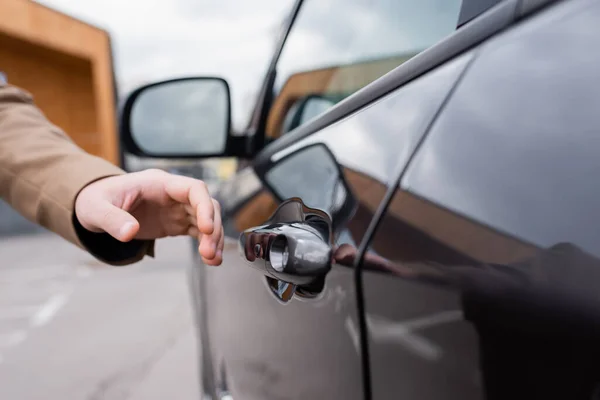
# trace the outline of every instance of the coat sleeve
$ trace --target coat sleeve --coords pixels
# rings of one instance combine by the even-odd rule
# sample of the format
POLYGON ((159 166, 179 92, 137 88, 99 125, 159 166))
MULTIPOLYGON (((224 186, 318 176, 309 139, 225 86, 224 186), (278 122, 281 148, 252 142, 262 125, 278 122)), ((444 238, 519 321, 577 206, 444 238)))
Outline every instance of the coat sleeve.
POLYGON ((90 183, 99 179, 125 173, 121 169, 98 157, 90 155, 77 146, 62 130, 50 123, 34 104, 30 94, 13 86, 0 83, 0 197, 26 218, 46 228, 87 251, 100 260, 113 265, 122 265, 135 262, 147 255, 153 256, 154 241, 133 241, 123 244, 105 233, 93 233, 86 230, 79 224, 74 212, 74 202, 80 190, 90 183))

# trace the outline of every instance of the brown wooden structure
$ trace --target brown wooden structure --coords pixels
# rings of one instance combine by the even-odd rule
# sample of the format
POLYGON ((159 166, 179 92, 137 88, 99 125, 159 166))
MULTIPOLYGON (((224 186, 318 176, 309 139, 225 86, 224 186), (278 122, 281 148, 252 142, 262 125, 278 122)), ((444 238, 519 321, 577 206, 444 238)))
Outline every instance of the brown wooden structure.
POLYGON ((116 120, 115 87, 109 34, 104 30, 68 16, 29 0, 0 0, 0 71, 5 73, 10 83, 23 88, 33 94, 36 103, 51 121, 66 131, 76 143, 90 153, 100 156, 119 165, 119 153, 116 120))

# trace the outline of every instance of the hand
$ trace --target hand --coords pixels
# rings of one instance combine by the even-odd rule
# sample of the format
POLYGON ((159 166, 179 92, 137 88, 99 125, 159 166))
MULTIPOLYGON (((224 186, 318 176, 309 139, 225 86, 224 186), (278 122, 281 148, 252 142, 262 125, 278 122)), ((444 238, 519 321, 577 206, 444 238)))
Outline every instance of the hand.
POLYGON ((84 228, 93 232, 105 232, 120 241, 127 242, 133 239, 156 239, 168 236, 188 235, 197 237, 200 243, 198 251, 207 265, 221 265, 224 240, 219 203, 209 195, 206 185, 202 181, 187 177, 169 174, 160 170, 145 170, 145 171, 104 178, 88 185, 78 195, 75 202, 76 217, 84 228))

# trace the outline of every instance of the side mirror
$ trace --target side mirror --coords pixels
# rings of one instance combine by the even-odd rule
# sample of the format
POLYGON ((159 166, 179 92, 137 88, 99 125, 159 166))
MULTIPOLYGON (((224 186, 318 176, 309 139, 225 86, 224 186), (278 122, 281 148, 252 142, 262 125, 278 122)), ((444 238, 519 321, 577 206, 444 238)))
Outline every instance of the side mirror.
POLYGON ((358 202, 346 180, 334 155, 324 143, 315 143, 302 148, 275 161, 265 173, 265 184, 272 192, 279 201, 283 202, 291 198, 301 198, 308 207, 320 210, 328 214, 332 221, 332 227, 334 232, 345 226, 358 207, 358 202))
POLYGON ((150 84, 137 89, 127 99, 121 117, 121 132, 126 151, 138 156, 158 158, 201 158, 226 156, 231 125, 230 91, 226 81, 219 78, 197 77, 176 79, 150 84))

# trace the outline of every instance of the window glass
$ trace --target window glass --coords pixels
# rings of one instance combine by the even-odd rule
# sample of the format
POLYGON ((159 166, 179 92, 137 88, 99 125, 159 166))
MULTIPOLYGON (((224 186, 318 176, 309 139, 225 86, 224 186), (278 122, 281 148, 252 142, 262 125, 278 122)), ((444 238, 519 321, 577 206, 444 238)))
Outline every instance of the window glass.
POLYGON ((277 77, 274 88, 276 99, 270 114, 267 129, 268 136, 276 137, 320 114, 336 103, 383 75, 451 33, 456 29, 462 0, 306 0, 303 5, 286 43, 277 67, 277 77), (329 101, 311 102, 308 112, 296 117, 296 124, 284 123, 295 119, 290 114, 307 111, 297 105, 309 96, 323 96, 329 101))

